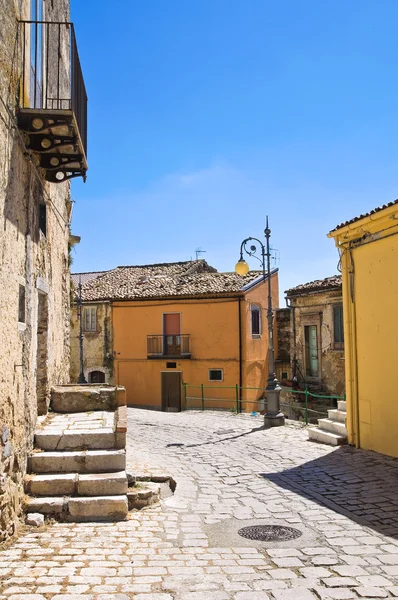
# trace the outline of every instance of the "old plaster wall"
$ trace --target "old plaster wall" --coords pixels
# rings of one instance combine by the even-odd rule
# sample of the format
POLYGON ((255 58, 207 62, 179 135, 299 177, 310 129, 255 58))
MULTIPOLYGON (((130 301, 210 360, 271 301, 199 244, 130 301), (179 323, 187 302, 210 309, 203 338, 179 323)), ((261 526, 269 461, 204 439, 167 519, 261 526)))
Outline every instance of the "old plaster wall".
MULTIPOLYGON (((23 494, 23 480, 27 466, 27 456, 32 447, 37 414, 46 410, 50 385, 68 382, 69 352, 69 268, 68 245, 70 208, 69 187, 67 183, 56 185, 45 182, 34 158, 27 155, 22 136, 16 126, 16 111, 21 71, 21 50, 17 19, 29 18, 30 1, 26 0, 0 0, 1 27, 0 32, 0 315, 0 541, 12 534, 18 522, 23 494), (45 236, 39 229, 38 211, 39 203, 47 206, 47 232, 45 236), (38 406, 37 386, 40 390, 41 402, 38 406), (24 319, 19 313, 21 306, 25 313, 24 319), (38 353, 38 340, 42 343, 38 353), (39 303, 41 315, 39 320, 39 303)), ((54 7, 52 18, 69 18, 68 8, 69 2, 65 0, 55 0, 47 6, 54 7)))
POLYGON ((275 351, 275 365, 277 378, 282 384, 287 380, 291 380, 292 376, 290 351, 291 351, 292 324, 290 308, 279 308, 275 314, 276 328, 275 351))
MULTIPOLYGON (((88 332, 84 331, 84 318, 83 321, 83 330, 84 372, 87 382, 92 371, 102 371, 105 375, 105 383, 114 383, 113 368, 113 336, 111 318, 111 307, 109 302, 83 305, 89 307, 96 307, 96 332, 88 332)), ((70 378, 71 382, 77 382, 80 372, 79 320, 79 308, 75 303, 71 309, 71 327, 70 342, 71 346, 70 361, 70 378)))
POLYGON ((290 354, 292 359, 296 356, 299 373, 299 379, 306 376, 305 341, 305 325, 317 325, 318 329, 319 380, 322 385, 321 393, 327 393, 331 395, 342 395, 345 391, 345 380, 344 349, 335 349, 333 335, 333 304, 342 304, 342 290, 331 290, 323 292, 303 295, 291 298, 291 305, 293 309, 296 329, 296 346, 294 350, 294 340, 292 334, 291 349, 290 354))

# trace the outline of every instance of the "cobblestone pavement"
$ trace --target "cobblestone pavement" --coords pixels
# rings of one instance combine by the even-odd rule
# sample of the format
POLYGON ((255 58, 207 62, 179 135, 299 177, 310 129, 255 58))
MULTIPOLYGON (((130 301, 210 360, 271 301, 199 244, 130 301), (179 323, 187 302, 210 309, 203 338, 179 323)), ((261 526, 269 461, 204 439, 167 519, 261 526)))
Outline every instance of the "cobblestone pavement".
POLYGON ((398 461, 372 453, 348 448, 334 449, 308 442, 306 432, 296 424, 268 431, 261 430, 262 418, 213 412, 161 413, 129 409, 128 460, 130 468, 141 475, 171 474, 177 483, 175 494, 164 499, 162 503, 130 514, 129 520, 115 524, 52 524, 40 529, 29 529, 0 554, 0 599, 23 600, 129 600, 309 600, 398 597, 398 461), (252 541, 238 536, 238 528, 253 524, 278 524, 297 528, 303 535, 294 540, 281 542, 252 541))

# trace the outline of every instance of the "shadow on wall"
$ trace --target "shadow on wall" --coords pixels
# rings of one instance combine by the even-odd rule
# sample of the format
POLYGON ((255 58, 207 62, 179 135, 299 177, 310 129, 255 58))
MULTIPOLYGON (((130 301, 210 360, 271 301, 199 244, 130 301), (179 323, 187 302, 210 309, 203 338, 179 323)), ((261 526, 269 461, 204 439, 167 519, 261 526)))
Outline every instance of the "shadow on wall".
POLYGON ((371 528, 378 533, 398 539, 398 459, 386 456, 373 452, 345 446, 318 459, 306 463, 298 467, 278 472, 259 474, 264 478, 281 487, 300 495, 349 518, 357 523, 371 528))

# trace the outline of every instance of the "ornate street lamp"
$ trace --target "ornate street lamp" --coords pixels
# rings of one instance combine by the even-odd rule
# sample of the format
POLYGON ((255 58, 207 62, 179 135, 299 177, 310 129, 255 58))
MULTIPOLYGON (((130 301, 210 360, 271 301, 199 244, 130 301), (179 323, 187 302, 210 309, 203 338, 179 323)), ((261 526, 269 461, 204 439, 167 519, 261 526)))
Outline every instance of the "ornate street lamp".
POLYGON ((262 266, 263 276, 263 281, 268 280, 268 306, 267 311, 268 333, 268 368, 269 372, 266 389, 267 407, 267 411, 264 417, 264 427, 267 428, 284 425, 285 419, 283 414, 280 409, 280 396, 281 388, 275 374, 274 345, 273 334, 273 317, 271 287, 270 246, 269 242, 271 233, 268 223, 268 215, 266 218, 266 227, 264 232, 266 240, 266 247, 259 239, 251 237, 247 238, 242 242, 240 250, 240 258, 235 267, 235 271, 240 275, 246 275, 249 271, 249 266, 243 257, 243 252, 258 259, 262 266), (248 242, 255 241, 260 245, 261 251, 261 259, 256 255, 257 247, 253 244, 248 247, 248 242), (267 273, 266 270, 266 258, 267 260, 267 273))
POLYGON ((79 279, 79 284, 78 288, 79 292, 79 298, 78 302, 79 306, 79 337, 80 359, 80 372, 77 383, 82 384, 86 384, 87 382, 85 378, 84 371, 84 367, 83 344, 83 331, 82 324, 83 312, 82 291, 81 276, 79 279))

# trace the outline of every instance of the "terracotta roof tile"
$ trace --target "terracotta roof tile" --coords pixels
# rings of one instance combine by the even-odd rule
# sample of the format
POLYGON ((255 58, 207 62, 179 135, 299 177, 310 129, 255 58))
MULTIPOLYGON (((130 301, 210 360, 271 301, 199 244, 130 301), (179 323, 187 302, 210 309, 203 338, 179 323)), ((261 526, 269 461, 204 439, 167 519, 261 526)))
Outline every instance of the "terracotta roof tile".
POLYGON ((99 271, 97 272, 87 272, 81 273, 71 274, 71 277, 74 287, 77 288, 79 284, 80 280, 81 280, 82 285, 108 272, 109 271, 99 271))
POLYGON ((219 273, 204 260, 197 260, 184 262, 134 266, 124 266, 118 267, 86 282, 83 286, 82 293, 85 302, 107 300, 128 300, 144 298, 160 298, 186 296, 199 296, 217 294, 237 293, 246 285, 252 282, 262 274, 258 271, 252 271, 243 277, 233 272, 229 273, 219 273))
POLYGON ((342 285, 342 280, 341 275, 335 275, 321 280, 316 280, 308 283, 302 284, 290 289, 285 291, 285 293, 288 297, 321 291, 324 291, 334 289, 341 289, 342 285))
POLYGON ((395 200, 390 202, 379 207, 377 207, 366 213, 360 215, 342 223, 341 224, 336 226, 330 233, 332 233, 337 230, 364 218, 372 215, 382 210, 398 204, 398 199, 395 200))

